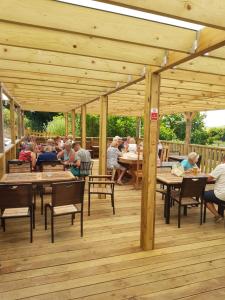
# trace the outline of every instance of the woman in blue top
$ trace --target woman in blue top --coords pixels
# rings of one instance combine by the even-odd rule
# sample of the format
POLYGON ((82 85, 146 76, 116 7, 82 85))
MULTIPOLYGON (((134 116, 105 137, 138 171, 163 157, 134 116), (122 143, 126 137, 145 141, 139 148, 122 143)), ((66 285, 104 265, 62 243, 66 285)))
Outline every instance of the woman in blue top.
POLYGON ((196 163, 198 162, 199 156, 196 152, 192 152, 188 154, 188 159, 182 161, 181 164, 184 169, 185 172, 187 173, 192 172, 192 171, 194 167, 198 167, 196 163))

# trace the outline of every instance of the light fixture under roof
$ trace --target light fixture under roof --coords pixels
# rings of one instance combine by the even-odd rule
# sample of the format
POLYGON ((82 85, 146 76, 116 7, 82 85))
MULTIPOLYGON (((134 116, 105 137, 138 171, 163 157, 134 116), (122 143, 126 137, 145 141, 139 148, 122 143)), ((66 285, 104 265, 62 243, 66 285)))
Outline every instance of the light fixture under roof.
POLYGON ((205 27, 204 26, 172 18, 161 16, 155 14, 144 12, 137 10, 123 7, 116 5, 108 4, 96 1, 90 0, 58 0, 56 1, 72 4, 96 9, 115 13, 147 20, 166 24, 184 28, 193 30, 198 31, 205 27))

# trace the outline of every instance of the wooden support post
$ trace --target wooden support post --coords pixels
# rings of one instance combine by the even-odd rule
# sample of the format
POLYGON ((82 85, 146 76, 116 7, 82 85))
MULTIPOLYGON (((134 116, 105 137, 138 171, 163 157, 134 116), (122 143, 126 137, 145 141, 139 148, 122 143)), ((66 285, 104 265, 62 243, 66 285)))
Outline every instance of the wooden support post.
POLYGON ((75 141, 76 136, 75 138, 76 132, 76 116, 75 109, 73 109, 71 113, 72 121, 72 125, 71 123, 72 127, 72 132, 73 140, 75 141))
POLYGON ((185 140, 184 149, 184 154, 188 154, 188 150, 191 139, 191 135, 192 123, 194 116, 195 118, 196 113, 194 112, 185 112, 184 115, 186 122, 185 140))
POLYGON ((14 144, 15 144, 15 136, 16 138, 15 129, 15 109, 14 100, 12 99, 10 99, 10 118, 11 134, 11 143, 14 144))
POLYGON ((3 91, 1 85, 0 88, 0 153, 4 153, 4 125, 3 108, 3 91))
POLYGON ((82 105, 81 110, 81 142, 82 148, 86 148, 86 105, 82 105))
POLYGON ((156 178, 157 156, 158 130, 159 132, 159 106, 160 76, 157 74, 151 73, 150 68, 146 73, 146 85, 145 104, 144 127, 144 147, 143 180, 142 192, 141 213, 141 246, 143 250, 149 250, 154 248, 155 220, 155 212, 156 178))
POLYGON ((100 99, 100 117, 99 140, 99 173, 100 175, 104 175, 107 174, 106 156, 107 150, 107 125, 108 105, 108 97, 106 96, 101 96, 100 99))
POLYGON ((68 113, 65 113, 65 136, 68 136, 68 113))
POLYGON ((17 120, 18 132, 18 139, 21 139, 22 134, 21 131, 22 133, 21 122, 21 109, 18 105, 17 110, 17 114, 18 122, 17 120))
POLYGON ((25 111, 21 110, 21 136, 22 138, 25 134, 25 130, 24 117, 24 112, 25 111))

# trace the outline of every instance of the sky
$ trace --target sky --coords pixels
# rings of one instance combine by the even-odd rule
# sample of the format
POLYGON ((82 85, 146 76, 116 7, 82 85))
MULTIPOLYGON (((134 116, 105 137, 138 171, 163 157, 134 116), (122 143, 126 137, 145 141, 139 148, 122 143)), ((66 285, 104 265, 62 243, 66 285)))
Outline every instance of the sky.
POLYGON ((218 127, 225 126, 225 110, 219 110, 217 111, 210 111, 206 112, 206 116, 205 123, 206 127, 218 127))

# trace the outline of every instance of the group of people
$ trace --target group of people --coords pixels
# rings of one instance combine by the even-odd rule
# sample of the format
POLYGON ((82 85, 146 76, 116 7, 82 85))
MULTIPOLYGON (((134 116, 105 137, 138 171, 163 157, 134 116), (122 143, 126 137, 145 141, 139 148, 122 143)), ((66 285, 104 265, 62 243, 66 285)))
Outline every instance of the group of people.
POLYGON ((31 162, 33 170, 38 170, 42 162, 61 160, 64 165, 69 167, 74 176, 80 176, 80 167, 82 162, 91 162, 91 156, 89 151, 85 149, 81 148, 80 143, 73 141, 72 136, 68 136, 64 138, 58 137, 54 139, 48 139, 45 144, 37 144, 35 137, 24 137, 24 138, 21 144, 21 149, 19 155, 19 160, 31 162))
MULTIPOLYGON (((119 174, 118 173, 118 178, 117 183, 121 185, 122 183, 122 179, 125 174, 127 171, 127 167, 124 165, 118 162, 120 156, 121 157, 122 156, 124 152, 136 153, 138 149, 138 147, 134 138, 129 136, 125 139, 122 138, 118 136, 114 136, 112 143, 109 146, 107 150, 107 168, 109 169, 113 169, 113 168, 117 170, 119 174)), ((142 147, 142 145, 139 146, 142 147)))

